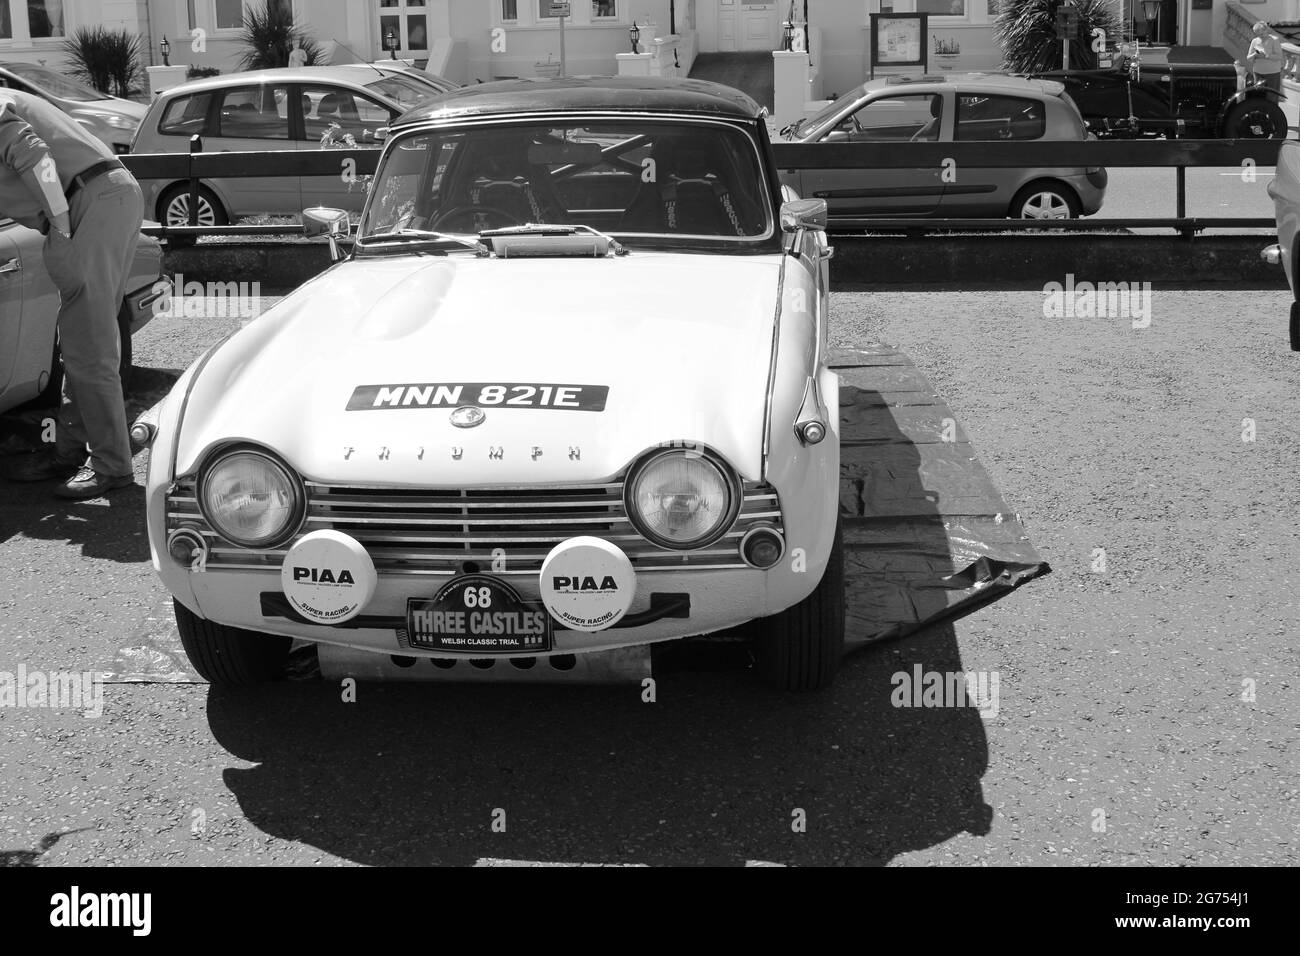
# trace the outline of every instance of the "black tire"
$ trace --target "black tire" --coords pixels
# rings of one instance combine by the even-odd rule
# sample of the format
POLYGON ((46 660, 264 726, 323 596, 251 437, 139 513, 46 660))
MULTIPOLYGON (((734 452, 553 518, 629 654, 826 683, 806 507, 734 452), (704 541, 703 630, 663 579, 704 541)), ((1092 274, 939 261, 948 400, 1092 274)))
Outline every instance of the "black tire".
POLYGON ((120 360, 119 371, 124 398, 128 391, 132 376, 133 361, 131 323, 131 316, 124 303, 118 314, 118 322, 120 342, 120 360))
POLYGON ((53 346, 48 380, 44 388, 32 402, 32 406, 38 408, 52 408, 61 405, 63 376, 63 369, 60 351, 56 334, 53 346))
POLYGON ((823 577, 814 591, 804 600, 782 612, 759 621, 755 647, 756 669, 766 683, 778 690, 803 692, 819 690, 831 685, 844 653, 844 567, 841 529, 838 518, 832 548, 823 577))
POLYGON ((197 616, 178 601, 173 600, 175 615, 182 644, 190 661, 201 676, 214 685, 230 687, 250 686, 266 682, 282 676, 293 638, 266 634, 220 625, 197 616))
POLYGON ((1262 97, 1253 97, 1234 105, 1226 114, 1223 125, 1223 138, 1251 139, 1255 138, 1278 139, 1286 138, 1289 131, 1285 114, 1278 104, 1262 97))
POLYGON ((1013 199, 1008 211, 1008 218, 1079 218, 1081 211, 1081 204, 1075 191, 1067 185, 1058 181, 1041 180, 1029 184, 1022 188, 1013 199), (1030 211, 1036 207, 1042 214, 1035 215, 1030 211))
MULTIPOLYGON (((61 403, 64 372, 57 336, 52 351, 49 377, 44 388, 32 402, 33 407, 42 408, 58 407, 61 403)), ((124 306, 118 314, 118 323, 121 355, 119 369, 124 398, 130 386, 133 367, 132 338, 130 328, 130 315, 124 306)))
MULTIPOLYGON (((188 225, 187 215, 181 222, 181 211, 188 212, 190 188, 188 183, 181 183, 168 189, 159 199, 156 210, 157 220, 165 226, 188 225)), ((229 224, 229 217, 220 200, 212 190, 200 184, 199 191, 199 225, 225 226, 229 224)))

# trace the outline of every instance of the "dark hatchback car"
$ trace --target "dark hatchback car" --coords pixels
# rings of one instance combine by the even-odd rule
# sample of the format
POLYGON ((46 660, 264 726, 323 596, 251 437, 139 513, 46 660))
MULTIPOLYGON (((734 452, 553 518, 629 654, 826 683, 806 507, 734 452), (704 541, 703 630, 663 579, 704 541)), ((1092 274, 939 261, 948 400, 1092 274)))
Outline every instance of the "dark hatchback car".
POLYGON ((1252 85, 1238 92, 1236 71, 1231 64, 1166 64, 1134 66, 1090 71, 1059 71, 1035 74, 1036 78, 1060 81, 1081 112, 1090 131, 1100 138, 1168 137, 1173 138, 1285 138, 1289 130, 1279 94, 1264 86, 1252 85))

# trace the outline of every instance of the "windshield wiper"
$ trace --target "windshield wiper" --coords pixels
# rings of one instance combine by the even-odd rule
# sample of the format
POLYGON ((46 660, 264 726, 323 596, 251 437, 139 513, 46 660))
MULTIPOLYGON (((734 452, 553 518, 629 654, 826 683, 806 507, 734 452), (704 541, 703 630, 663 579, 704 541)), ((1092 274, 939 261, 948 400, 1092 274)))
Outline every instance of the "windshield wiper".
POLYGON ((480 239, 491 239, 497 237, 526 236, 545 237, 552 236, 559 237, 580 235, 589 235, 607 241, 611 252, 615 255, 626 255, 627 251, 623 244, 610 235, 583 224, 565 224, 530 223, 522 225, 512 226, 483 231, 479 233, 480 239))
POLYGON ((429 230, 403 228, 391 232, 374 234, 362 238, 363 244, 368 246, 391 242, 423 241, 430 242, 453 242, 463 246, 477 250, 484 250, 483 244, 476 238, 468 236, 429 230))

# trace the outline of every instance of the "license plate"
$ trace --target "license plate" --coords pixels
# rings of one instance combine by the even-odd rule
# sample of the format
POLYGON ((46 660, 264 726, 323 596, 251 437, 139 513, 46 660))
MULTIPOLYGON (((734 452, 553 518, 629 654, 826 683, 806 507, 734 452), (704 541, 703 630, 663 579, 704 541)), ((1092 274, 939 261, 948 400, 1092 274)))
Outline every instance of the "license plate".
POLYGON ((509 584, 485 575, 465 575, 454 579, 443 587, 433 599, 412 598, 407 601, 407 634, 411 645, 417 648, 478 654, 533 654, 552 650, 553 638, 551 618, 542 605, 524 602, 509 584))

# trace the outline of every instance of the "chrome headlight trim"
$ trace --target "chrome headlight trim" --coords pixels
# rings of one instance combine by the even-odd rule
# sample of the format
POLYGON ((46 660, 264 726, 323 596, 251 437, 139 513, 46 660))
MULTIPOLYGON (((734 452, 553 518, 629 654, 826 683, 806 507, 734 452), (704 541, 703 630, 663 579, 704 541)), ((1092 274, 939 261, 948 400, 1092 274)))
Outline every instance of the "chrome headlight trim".
POLYGON ((709 450, 699 451, 697 446, 687 442, 681 442, 672 447, 652 451, 638 459, 626 474, 623 492, 625 511, 634 528, 647 540, 659 547, 674 551, 695 551, 709 546, 724 536, 735 524, 743 498, 742 486, 734 470, 719 456, 709 450), (649 466, 667 457, 679 457, 685 460, 702 462, 716 471, 727 492, 727 501, 723 519, 704 536, 689 542, 672 542, 649 530, 635 504, 635 494, 638 479, 649 466))
POLYGON ((210 456, 199 471, 195 487, 198 508, 203 517, 216 533, 231 544, 252 550, 267 550, 276 548, 291 539, 299 532, 306 518, 306 492, 302 478, 276 455, 261 447, 250 445, 238 445, 224 448, 210 456), (293 501, 288 520, 275 534, 256 539, 243 538, 230 532, 212 513, 207 501, 208 481, 218 467, 238 457, 248 457, 260 459, 280 473, 293 494, 293 501))

